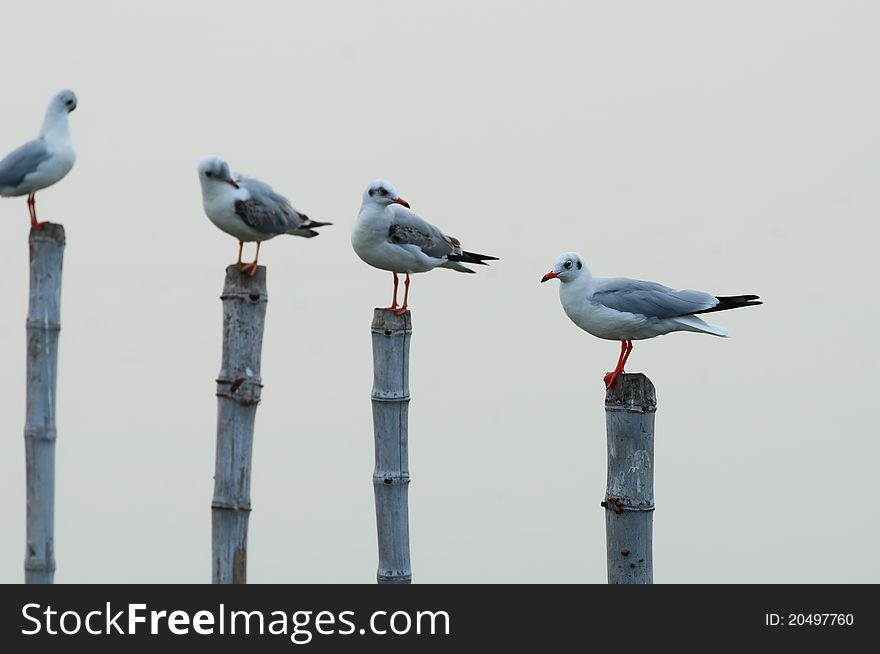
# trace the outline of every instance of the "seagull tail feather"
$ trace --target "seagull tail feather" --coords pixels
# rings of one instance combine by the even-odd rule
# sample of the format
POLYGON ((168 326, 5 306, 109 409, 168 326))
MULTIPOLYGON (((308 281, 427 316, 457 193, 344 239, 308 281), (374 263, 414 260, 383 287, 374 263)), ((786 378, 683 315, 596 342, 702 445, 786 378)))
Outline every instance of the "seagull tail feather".
POLYGON ((694 315, 686 315, 677 317, 672 320, 678 324, 683 330, 687 331, 710 334, 715 336, 724 337, 728 336, 728 331, 726 328, 706 322, 694 315))

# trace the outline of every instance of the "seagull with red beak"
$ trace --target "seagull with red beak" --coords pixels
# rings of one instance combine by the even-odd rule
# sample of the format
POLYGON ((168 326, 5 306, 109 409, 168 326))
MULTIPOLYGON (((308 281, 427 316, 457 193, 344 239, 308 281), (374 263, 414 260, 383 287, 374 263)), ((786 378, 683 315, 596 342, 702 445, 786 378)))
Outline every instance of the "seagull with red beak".
POLYGON ((46 112, 44 121, 38 137, 24 144, 0 160, 0 196, 9 197, 26 195, 32 228, 39 231, 42 224, 37 218, 35 202, 35 193, 55 184, 66 176, 75 164, 76 156, 69 130, 68 116, 77 107, 77 98, 72 90, 62 90, 53 97, 46 112))
POLYGON ((310 238, 318 235, 314 228, 332 224, 313 221, 293 207, 287 199, 274 191, 269 185, 259 180, 232 172, 226 162, 216 156, 206 156, 199 161, 198 168, 204 210, 209 219, 220 229, 238 239, 239 247, 237 264, 252 277, 256 272, 260 247, 262 242, 283 234, 295 235, 310 238), (256 254, 253 262, 244 264, 241 259, 244 242, 257 242, 256 254))
POLYGON ((465 273, 476 272, 461 264, 489 265, 485 261, 498 260, 496 257, 464 251, 458 239, 446 235, 439 229, 421 218, 410 209, 410 205, 399 195, 393 185, 387 181, 380 179, 372 181, 363 194, 362 205, 352 231, 351 240, 354 251, 364 262, 376 268, 393 272, 393 298, 391 306, 383 308, 401 315, 407 311, 410 274, 430 271, 438 267, 447 268, 465 273), (405 291, 402 305, 398 306, 397 299, 399 279, 398 274, 405 274, 405 291))
POLYGON ((621 351, 616 367, 604 377, 606 389, 610 389, 617 377, 624 372, 624 367, 633 347, 632 341, 650 338, 676 331, 687 331, 727 337, 727 330, 704 321, 695 315, 762 304, 757 295, 718 296, 694 290, 675 290, 655 282, 630 279, 593 277, 581 256, 569 251, 558 256, 551 271, 544 275, 540 282, 558 278, 560 285, 560 300, 566 314, 578 327, 599 338, 621 341, 621 351))

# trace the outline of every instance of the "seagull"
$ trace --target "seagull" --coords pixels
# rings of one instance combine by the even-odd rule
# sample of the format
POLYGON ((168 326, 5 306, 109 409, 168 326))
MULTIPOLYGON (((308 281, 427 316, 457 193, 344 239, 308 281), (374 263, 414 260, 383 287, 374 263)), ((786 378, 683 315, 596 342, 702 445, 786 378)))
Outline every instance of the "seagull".
POLYGON ((35 192, 56 184, 73 168, 76 156, 69 132, 68 115, 77 107, 77 98, 72 90, 62 90, 53 97, 47 109, 41 129, 37 138, 26 143, 8 154, 0 163, 0 196, 11 197, 26 195, 32 228, 39 231, 42 224, 37 220, 35 204, 35 192))
POLYGON ((401 315, 408 310, 409 274, 429 271, 438 267, 448 268, 465 273, 475 273, 461 263, 488 265, 486 261, 499 259, 495 257, 464 251, 458 239, 448 236, 413 212, 408 204, 388 181, 379 179, 372 181, 363 194, 362 205, 352 232, 351 239, 354 251, 362 260, 373 267, 393 272, 393 298, 391 306, 382 309, 401 315), (405 292, 402 307, 397 305, 398 274, 405 274, 405 292))
POLYGON ((204 210, 209 219, 220 229, 238 239, 239 247, 237 263, 243 272, 248 272, 252 277, 256 272, 261 242, 282 234, 288 234, 310 238, 318 235, 314 228, 333 224, 314 221, 295 209, 286 198, 277 193, 267 184, 254 178, 231 172, 229 165, 223 160, 215 156, 206 156, 199 161, 198 168, 204 210), (256 241, 257 245, 255 259, 250 263, 244 264, 241 259, 244 241, 256 241))
POLYGON ((724 337, 728 335, 725 328, 707 323, 695 315, 762 304, 757 295, 717 296, 694 290, 675 290, 658 283, 624 278, 605 278, 592 276, 582 257, 578 253, 570 252, 559 255, 551 271, 544 275, 540 282, 556 279, 560 281, 560 300, 566 314, 578 327, 599 338, 621 341, 621 351, 616 367, 604 377, 606 389, 610 389, 617 377, 624 372, 624 366, 633 347, 632 341, 650 338, 676 331, 688 331, 724 337))

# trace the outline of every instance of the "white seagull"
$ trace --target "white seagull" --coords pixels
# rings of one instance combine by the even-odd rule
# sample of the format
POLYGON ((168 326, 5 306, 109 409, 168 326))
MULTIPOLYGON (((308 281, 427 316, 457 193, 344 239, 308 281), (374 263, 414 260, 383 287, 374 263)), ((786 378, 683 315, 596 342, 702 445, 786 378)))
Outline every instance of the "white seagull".
POLYGON ((72 90, 62 90, 53 97, 47 109, 41 129, 37 138, 26 143, 8 154, 0 163, 0 196, 9 197, 28 195, 27 201, 32 227, 38 231, 42 224, 37 220, 35 204, 35 193, 60 181, 72 169, 76 156, 69 132, 68 115, 77 107, 77 98, 72 90))
POLYGON ((363 194, 362 205, 352 231, 351 240, 354 251, 362 260, 373 267, 393 272, 393 298, 391 306, 383 308, 401 315, 408 309, 409 274, 426 272, 438 267, 448 268, 465 273, 475 273, 461 263, 487 265, 486 261, 499 259, 495 257, 464 251, 458 239, 446 235, 410 210, 410 205, 398 194, 393 185, 382 179, 372 181, 363 194), (405 292, 402 307, 397 305, 398 274, 405 274, 405 292))
POLYGON ((232 172, 226 162, 216 156, 206 156, 199 161, 198 168, 204 210, 209 219, 220 229, 238 239, 239 247, 237 263, 243 272, 248 272, 252 277, 256 272, 260 247, 262 242, 283 234, 295 235, 310 238, 318 235, 314 228, 333 224, 313 221, 293 207, 287 199, 274 191, 268 184, 256 179, 232 172), (244 265, 241 259, 244 241, 257 243, 256 254, 253 262, 244 265))
POLYGON ((621 341, 621 351, 615 370, 607 373, 603 379, 608 390, 622 372, 633 346, 631 341, 650 338, 676 331, 699 332, 723 337, 728 335, 725 328, 710 324, 694 315, 762 304, 758 295, 717 296, 694 290, 675 290, 658 283, 624 278, 609 278, 593 277, 581 256, 569 251, 558 256, 551 271, 544 275, 540 282, 556 279, 560 281, 560 301, 567 316, 580 328, 599 338, 621 341))

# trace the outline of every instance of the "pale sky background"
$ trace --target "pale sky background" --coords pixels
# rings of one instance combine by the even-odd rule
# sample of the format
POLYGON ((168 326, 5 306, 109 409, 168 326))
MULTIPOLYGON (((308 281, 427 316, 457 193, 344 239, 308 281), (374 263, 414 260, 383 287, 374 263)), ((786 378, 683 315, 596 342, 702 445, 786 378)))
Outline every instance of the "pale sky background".
MULTIPOLYGON (((351 250, 349 236, 367 182, 388 177, 418 212, 472 249, 502 258, 475 276, 443 270, 414 277, 410 428, 412 564, 415 582, 598 582, 606 580, 603 498, 606 460, 602 376, 615 363, 619 346, 579 331, 562 313, 555 284, 538 284, 560 251, 578 250, 597 275, 625 275, 722 294, 759 293, 765 306, 713 316, 733 337, 676 334, 636 344, 628 369, 648 373, 658 388, 656 443, 655 581, 660 582, 880 582, 880 528, 874 498, 880 449, 876 425, 877 310, 878 166, 878 4, 869 2, 532 2, 173 2, 22 2, 0 28, 4 69, 0 156, 35 136, 52 93, 69 86, 80 98, 70 124, 79 159, 67 179, 36 197, 39 216, 66 226, 58 407, 56 549, 58 582, 210 582, 210 525, 223 272, 238 246, 204 217, 195 166, 201 155, 216 154, 274 186, 314 219, 336 222, 315 239, 279 238, 263 246, 270 295, 263 355, 263 398, 256 424, 248 577, 251 582, 374 582, 377 562, 372 485, 371 365, 369 328, 373 307, 388 304, 391 275, 365 266, 351 250)), ((4 239, 0 268, 0 582, 20 582, 24 558, 24 357, 29 225, 25 198, 0 199, 4 239)))

